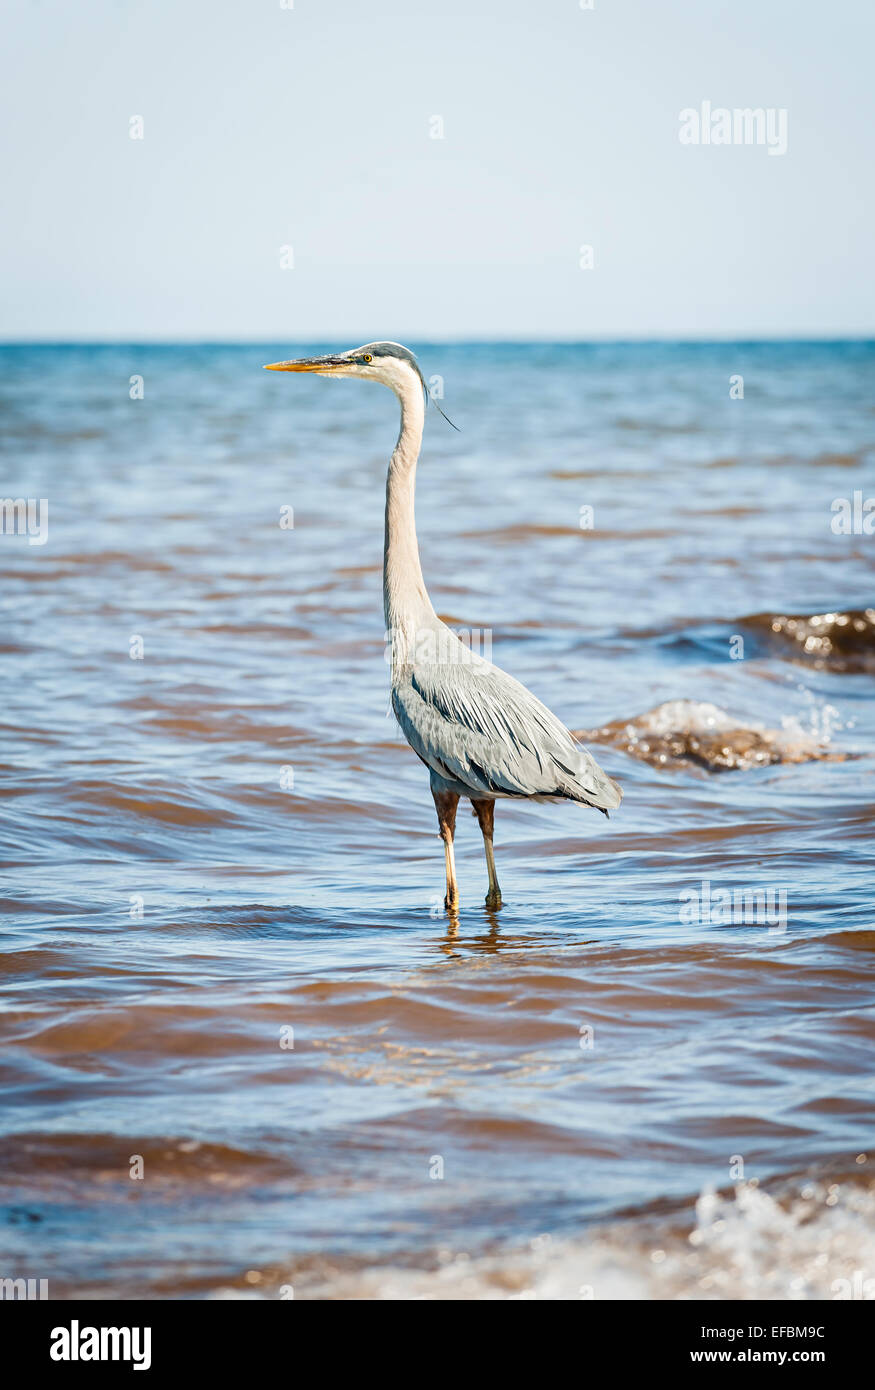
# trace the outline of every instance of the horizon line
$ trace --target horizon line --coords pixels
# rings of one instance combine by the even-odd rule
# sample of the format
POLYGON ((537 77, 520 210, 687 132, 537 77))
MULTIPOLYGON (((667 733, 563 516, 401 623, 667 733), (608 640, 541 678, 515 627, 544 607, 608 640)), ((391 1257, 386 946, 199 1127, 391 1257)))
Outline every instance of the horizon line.
MULTIPOLYGON (((875 329, 860 333, 837 332, 807 334, 675 335, 593 335, 588 337, 558 336, 509 336, 493 337, 474 335, 457 336, 409 334, 407 339, 429 345, 464 346, 562 346, 663 345, 701 346, 731 344, 875 344, 875 329)), ((114 346, 197 347, 202 346, 227 347, 272 345, 279 343, 307 346, 315 342, 338 343, 348 339, 329 334, 300 337, 265 336, 216 337, 180 336, 170 337, 144 336, 0 338, 0 348, 35 347, 110 347, 114 346)))

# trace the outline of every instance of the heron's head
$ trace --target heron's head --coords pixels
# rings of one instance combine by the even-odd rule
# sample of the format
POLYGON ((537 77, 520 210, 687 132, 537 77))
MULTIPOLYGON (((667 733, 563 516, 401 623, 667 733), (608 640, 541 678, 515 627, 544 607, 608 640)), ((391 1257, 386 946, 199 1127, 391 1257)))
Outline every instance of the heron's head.
POLYGON ((414 355, 404 345, 388 342, 376 342, 341 353, 324 355, 266 364, 267 371, 308 372, 331 377, 353 377, 380 382, 394 389, 399 385, 415 381, 424 388, 425 383, 414 355))
POLYGON ((310 357, 267 364, 265 369, 273 371, 316 373, 321 376, 346 378, 353 377, 385 384, 401 397, 412 385, 423 391, 426 397, 431 398, 427 385, 413 353, 401 344, 390 342, 375 342, 341 353, 310 357))

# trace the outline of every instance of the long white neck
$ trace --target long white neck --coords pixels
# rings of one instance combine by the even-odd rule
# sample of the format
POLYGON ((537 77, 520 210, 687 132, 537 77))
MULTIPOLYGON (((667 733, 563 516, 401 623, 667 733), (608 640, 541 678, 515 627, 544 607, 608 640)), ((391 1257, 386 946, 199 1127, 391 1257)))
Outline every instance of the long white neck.
MULTIPOLYGON (((411 370, 393 388, 401 403, 401 425, 398 440, 390 461, 387 477, 383 581, 386 628, 396 634, 414 634, 417 628, 435 617, 422 575, 415 526, 414 503, 416 468, 423 434, 425 409, 421 385, 411 370)), ((393 647, 394 660, 403 659, 403 653, 393 647)))

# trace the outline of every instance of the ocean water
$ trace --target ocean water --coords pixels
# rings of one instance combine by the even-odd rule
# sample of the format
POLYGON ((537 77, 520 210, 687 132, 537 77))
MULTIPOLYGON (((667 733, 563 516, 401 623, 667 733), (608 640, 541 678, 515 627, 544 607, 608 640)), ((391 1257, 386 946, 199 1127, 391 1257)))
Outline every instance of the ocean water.
POLYGON ((875 1293, 875 1139, 873 1132, 874 535, 865 533, 865 499, 875 496, 875 344, 412 345, 460 434, 430 410, 416 496, 423 569, 436 609, 581 732, 625 794, 611 821, 576 806, 497 804, 496 851, 506 906, 490 914, 477 822, 460 813, 455 844, 463 905, 457 921, 443 911, 443 859, 426 773, 389 716, 380 570, 385 466, 398 429, 395 399, 369 385, 263 373, 262 363, 332 344, 0 348, 3 496, 48 500, 44 537, 0 533, 3 928, 0 1105, 0 1274, 48 1279, 52 1297, 461 1298, 841 1298, 875 1293))

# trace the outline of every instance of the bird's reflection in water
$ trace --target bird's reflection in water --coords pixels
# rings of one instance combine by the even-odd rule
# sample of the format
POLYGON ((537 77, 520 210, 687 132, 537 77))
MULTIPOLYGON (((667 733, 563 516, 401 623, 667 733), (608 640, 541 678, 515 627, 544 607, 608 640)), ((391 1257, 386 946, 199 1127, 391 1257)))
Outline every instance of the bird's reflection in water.
POLYGON ((442 941, 438 943, 438 948, 445 954, 452 957, 461 957, 463 953, 459 948, 464 945, 466 950, 485 954, 497 953, 503 944, 500 939, 498 914, 495 910, 484 908, 482 913, 488 924, 488 931, 484 934, 461 938, 460 933, 460 914, 454 910, 447 910, 447 919, 446 932, 442 941))
POLYGON ((581 934, 579 922, 566 922, 558 935, 555 929, 521 929, 518 914, 504 921, 502 933, 498 911, 484 907, 472 909, 468 914, 455 910, 445 910, 445 931, 443 936, 435 939, 431 947, 448 957, 460 960, 473 955, 497 955, 502 952, 514 954, 528 951, 577 950, 603 945, 601 937, 588 930, 581 934), (484 923, 487 929, 478 931, 477 923, 484 923))

